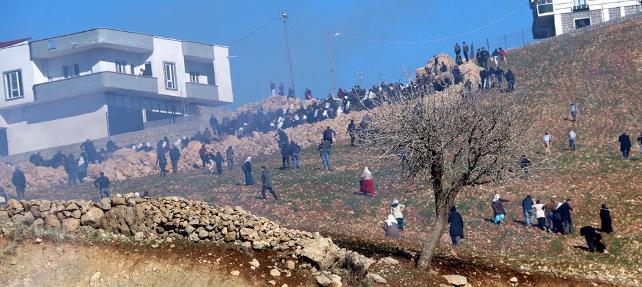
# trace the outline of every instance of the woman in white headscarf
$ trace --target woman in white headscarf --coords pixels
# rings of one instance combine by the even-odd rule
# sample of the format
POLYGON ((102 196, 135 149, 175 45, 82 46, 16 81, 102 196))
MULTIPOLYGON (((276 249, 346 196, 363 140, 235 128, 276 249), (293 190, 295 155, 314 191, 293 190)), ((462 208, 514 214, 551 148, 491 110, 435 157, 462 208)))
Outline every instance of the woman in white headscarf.
POLYGON ((254 185, 254 181, 252 173, 252 170, 251 157, 248 157, 244 163, 242 167, 242 171, 244 172, 245 179, 245 183, 247 186, 251 186, 254 185))
POLYGON ((502 202, 508 202, 508 200, 502 199, 499 194, 495 194, 492 201, 491 206, 493 210, 494 216, 494 223, 496 224, 500 224, 504 221, 506 212, 502 202))
POLYGON ((397 238, 401 237, 401 233, 395 217, 391 214, 389 214, 388 217, 383 226, 383 228, 387 237, 397 238))
POLYGON ((372 174, 366 165, 362 174, 360 184, 360 192, 366 195, 368 195, 374 197, 375 195, 375 191, 373 178, 372 174))

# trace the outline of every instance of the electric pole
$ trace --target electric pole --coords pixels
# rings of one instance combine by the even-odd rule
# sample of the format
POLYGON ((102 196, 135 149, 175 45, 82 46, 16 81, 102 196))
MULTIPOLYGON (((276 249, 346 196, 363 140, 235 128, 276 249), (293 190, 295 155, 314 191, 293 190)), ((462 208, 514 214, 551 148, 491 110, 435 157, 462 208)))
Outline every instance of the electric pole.
POLYGON ((295 92, 295 85, 293 73, 293 67, 291 59, 291 55, 289 43, 287 25, 288 15, 287 11, 284 11, 280 12, 281 19, 284 24, 284 30, 285 40, 287 51, 288 60, 291 85, 291 89, 295 92))

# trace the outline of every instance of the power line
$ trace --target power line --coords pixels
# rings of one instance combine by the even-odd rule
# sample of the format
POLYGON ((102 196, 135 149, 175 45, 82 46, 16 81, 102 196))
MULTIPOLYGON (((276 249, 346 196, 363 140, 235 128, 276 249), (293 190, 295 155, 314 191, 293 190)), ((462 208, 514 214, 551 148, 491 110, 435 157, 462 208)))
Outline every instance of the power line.
POLYGON ((424 44, 433 43, 446 40, 458 38, 471 34, 491 26, 509 17, 518 12, 523 8, 530 4, 527 1, 526 3, 513 10, 506 14, 486 24, 480 26, 468 31, 452 35, 428 40, 410 41, 383 40, 369 39, 360 37, 350 36, 348 35, 344 37, 355 40, 360 40, 368 42, 380 43, 387 44, 397 44, 401 45, 410 44, 424 44))
POLYGON ((258 32, 266 27, 270 24, 279 19, 280 15, 277 15, 262 25, 253 30, 239 38, 235 40, 230 42, 228 45, 229 46, 233 45, 249 37, 258 32))

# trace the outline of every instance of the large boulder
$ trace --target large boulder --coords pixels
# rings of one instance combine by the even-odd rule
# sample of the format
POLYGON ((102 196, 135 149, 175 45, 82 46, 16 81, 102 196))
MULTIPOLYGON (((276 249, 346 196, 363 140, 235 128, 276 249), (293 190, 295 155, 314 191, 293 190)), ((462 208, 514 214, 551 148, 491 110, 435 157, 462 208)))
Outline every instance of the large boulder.
POLYGON ((305 260, 309 261, 314 264, 321 270, 326 270, 332 266, 335 262, 339 260, 340 255, 340 248, 334 244, 330 238, 325 238, 316 233, 315 234, 314 238, 305 240, 301 244, 303 248, 301 252, 301 257, 305 260))
POLYGON ((372 264, 376 262, 372 259, 353 251, 348 251, 345 256, 345 266, 351 270, 357 275, 362 276, 366 274, 372 264))
POLYGON ((342 285, 341 279, 338 275, 323 273, 315 277, 316 280, 319 285, 325 287, 341 287, 342 285))
POLYGON ((50 214, 45 217, 45 228, 49 230, 57 230, 61 227, 61 223, 56 215, 52 214, 50 214))
POLYGON ((85 226, 89 226, 93 228, 96 228, 100 226, 103 220, 104 216, 104 212, 99 208, 95 207, 91 207, 81 218, 80 220, 82 225, 85 226))
POLYGON ((80 226, 80 220, 75 218, 67 218, 63 220, 62 225, 64 231, 69 232, 74 232, 78 230, 80 226))
POLYGON ((467 279, 466 277, 459 275, 443 275, 442 277, 446 279, 449 284, 456 286, 465 286, 468 284, 467 279))

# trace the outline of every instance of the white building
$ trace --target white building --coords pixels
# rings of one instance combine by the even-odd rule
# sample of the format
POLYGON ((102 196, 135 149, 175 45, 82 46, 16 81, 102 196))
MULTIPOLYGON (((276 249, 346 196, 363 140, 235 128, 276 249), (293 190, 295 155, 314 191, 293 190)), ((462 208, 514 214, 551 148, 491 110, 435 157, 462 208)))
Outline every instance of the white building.
POLYGON ((597 24, 625 16, 642 12, 641 0, 529 0, 531 8, 533 12, 533 25, 532 27, 534 39, 541 39, 556 36, 577 29, 591 25, 597 24))
POLYGON ((36 41, 25 39, 0 43, 0 72, 2 76, 3 88, 0 94, 0 155, 15 154, 80 142, 143 129, 150 122, 190 116, 197 113, 199 105, 212 106, 232 103, 233 96, 227 47, 171 39, 112 29, 100 28, 36 41))

